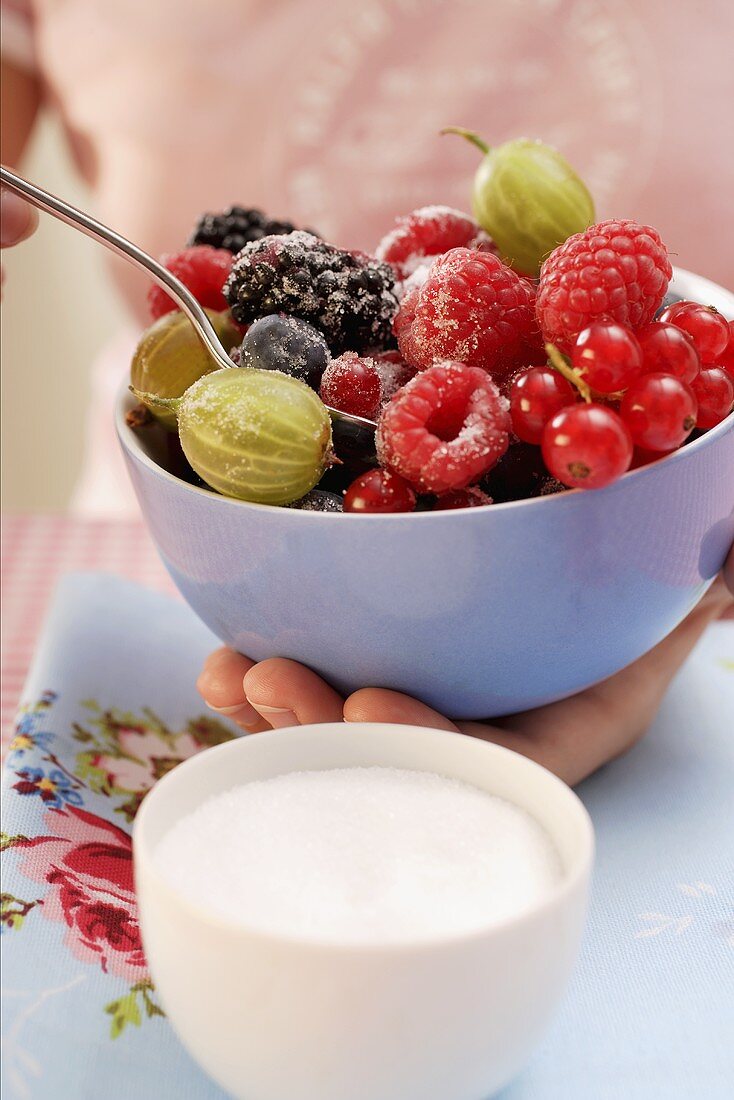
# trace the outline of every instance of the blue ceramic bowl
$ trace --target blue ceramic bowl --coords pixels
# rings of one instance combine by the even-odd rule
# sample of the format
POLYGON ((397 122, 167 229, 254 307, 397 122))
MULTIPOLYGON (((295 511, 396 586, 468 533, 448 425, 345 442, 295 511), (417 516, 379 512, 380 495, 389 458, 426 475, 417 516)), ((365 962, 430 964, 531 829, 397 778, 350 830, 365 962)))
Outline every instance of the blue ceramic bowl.
MULTIPOLYGON (((123 415, 132 402, 124 389, 119 398, 117 428, 135 490, 164 563, 190 607, 224 642, 257 660, 282 655, 306 663, 346 694, 362 686, 384 686, 408 692, 455 718, 491 717, 533 707, 573 694, 623 668, 655 645, 687 615, 719 571, 734 537, 734 415, 685 448, 598 491, 572 491, 554 496, 464 510, 378 516, 327 514, 248 504, 190 485, 165 470, 152 433, 135 433, 126 427, 123 415)), ((675 290, 680 295, 715 304, 734 316, 734 297, 686 272, 677 272, 675 290)))

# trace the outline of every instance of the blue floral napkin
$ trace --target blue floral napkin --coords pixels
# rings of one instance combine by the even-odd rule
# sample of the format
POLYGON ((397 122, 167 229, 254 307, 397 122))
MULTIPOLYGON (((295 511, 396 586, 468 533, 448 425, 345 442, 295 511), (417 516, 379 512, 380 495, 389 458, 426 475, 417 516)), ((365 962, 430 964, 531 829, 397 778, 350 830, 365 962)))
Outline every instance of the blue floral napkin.
MULTIPOLYGON (((57 593, 35 661, 3 777, 3 1095, 8 1100, 53 1096, 57 1100, 160 1100, 216 1100, 224 1095, 194 1065, 175 1039, 157 1000, 141 950, 132 877, 130 826, 136 808, 154 781, 184 758, 232 736, 234 730, 205 711, 193 687, 203 657, 217 642, 184 605, 108 575, 67 577, 57 593)), ((734 624, 712 628, 678 678, 649 737, 634 752, 600 772, 580 789, 598 830, 598 859, 589 924, 581 961, 553 1029, 523 1075, 503 1095, 506 1100, 680 1100, 729 1098, 734 1067, 731 1038, 734 1022, 734 825, 731 794, 734 775, 734 624)))

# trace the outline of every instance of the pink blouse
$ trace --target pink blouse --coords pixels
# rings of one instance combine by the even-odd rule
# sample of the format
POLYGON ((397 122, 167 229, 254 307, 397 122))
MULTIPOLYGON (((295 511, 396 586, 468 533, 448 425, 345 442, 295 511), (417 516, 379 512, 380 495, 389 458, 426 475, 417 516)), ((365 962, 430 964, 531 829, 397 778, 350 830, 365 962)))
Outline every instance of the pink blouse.
MULTIPOLYGON (((91 184, 99 216, 155 254, 182 246, 200 213, 238 203, 317 229, 336 244, 371 250, 396 217, 420 205, 444 203, 468 210, 477 151, 459 139, 437 134, 447 124, 473 128, 494 144, 516 136, 539 137, 559 148, 585 179, 595 197, 598 217, 630 217, 656 225, 678 264, 734 288, 733 234, 734 146, 730 138, 734 77, 730 53, 734 32, 734 5, 725 0, 389 0, 31 0, 2 0, 3 52, 41 75, 48 99, 62 113, 79 169, 91 184)), ((109 404, 134 342, 130 333, 96 370, 87 462, 75 505, 90 514, 136 512, 109 429, 109 404)), ((146 286, 127 266, 116 260, 115 277, 142 318, 146 286)))
POLYGON ((100 215, 155 253, 182 245, 199 213, 237 203, 262 206, 269 214, 314 226, 336 243, 370 249, 390 226, 394 215, 427 203, 446 203, 467 209, 477 152, 457 138, 437 136, 442 125, 473 127, 495 144, 513 136, 536 136, 559 147, 590 185, 600 217, 627 216, 655 224, 679 263, 730 285, 734 282, 731 242, 734 146, 729 138, 734 87, 730 48, 734 33, 734 7, 726 0, 672 3, 667 0, 350 0, 124 0, 34 0, 24 18, 22 0, 2 0, 11 51, 37 68, 65 119, 80 168, 93 185, 100 215))

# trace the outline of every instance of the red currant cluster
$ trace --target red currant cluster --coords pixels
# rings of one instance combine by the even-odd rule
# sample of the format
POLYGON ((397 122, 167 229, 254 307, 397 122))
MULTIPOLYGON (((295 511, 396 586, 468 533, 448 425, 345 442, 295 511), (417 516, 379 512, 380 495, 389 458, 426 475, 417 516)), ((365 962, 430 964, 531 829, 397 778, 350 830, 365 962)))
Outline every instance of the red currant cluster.
POLYGON ((643 465, 681 446, 695 429, 708 429, 727 417, 734 404, 734 327, 714 309, 683 300, 663 311, 659 318, 636 332, 615 321, 596 321, 579 333, 568 360, 549 344, 550 365, 532 367, 515 376, 510 388, 512 428, 520 440, 540 446, 547 470, 566 487, 600 488, 615 480, 633 466, 643 465))

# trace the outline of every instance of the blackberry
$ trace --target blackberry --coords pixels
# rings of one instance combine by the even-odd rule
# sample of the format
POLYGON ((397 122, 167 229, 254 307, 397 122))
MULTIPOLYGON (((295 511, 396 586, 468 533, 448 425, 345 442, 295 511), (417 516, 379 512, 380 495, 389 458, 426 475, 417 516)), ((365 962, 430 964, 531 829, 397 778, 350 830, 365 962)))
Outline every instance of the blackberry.
POLYGON ((389 265, 364 254, 341 250, 304 231, 296 231, 288 235, 272 235, 246 245, 235 259, 223 292, 236 320, 244 326, 265 315, 282 312, 309 322, 323 333, 333 354, 337 355, 347 349, 357 352, 389 346, 392 339, 392 320, 399 306, 394 291, 394 275, 389 265))
POLYGON ((323 372, 332 359, 323 334, 307 322, 297 317, 276 314, 261 318, 250 326, 243 339, 239 353, 238 366, 269 370, 278 370, 318 388, 323 372))
POLYGON ((205 244, 237 253, 248 243, 273 234, 287 234, 293 232, 296 228, 291 222, 271 219, 258 209, 249 209, 239 206, 233 206, 220 213, 206 213, 201 216, 189 240, 188 245, 205 244))

